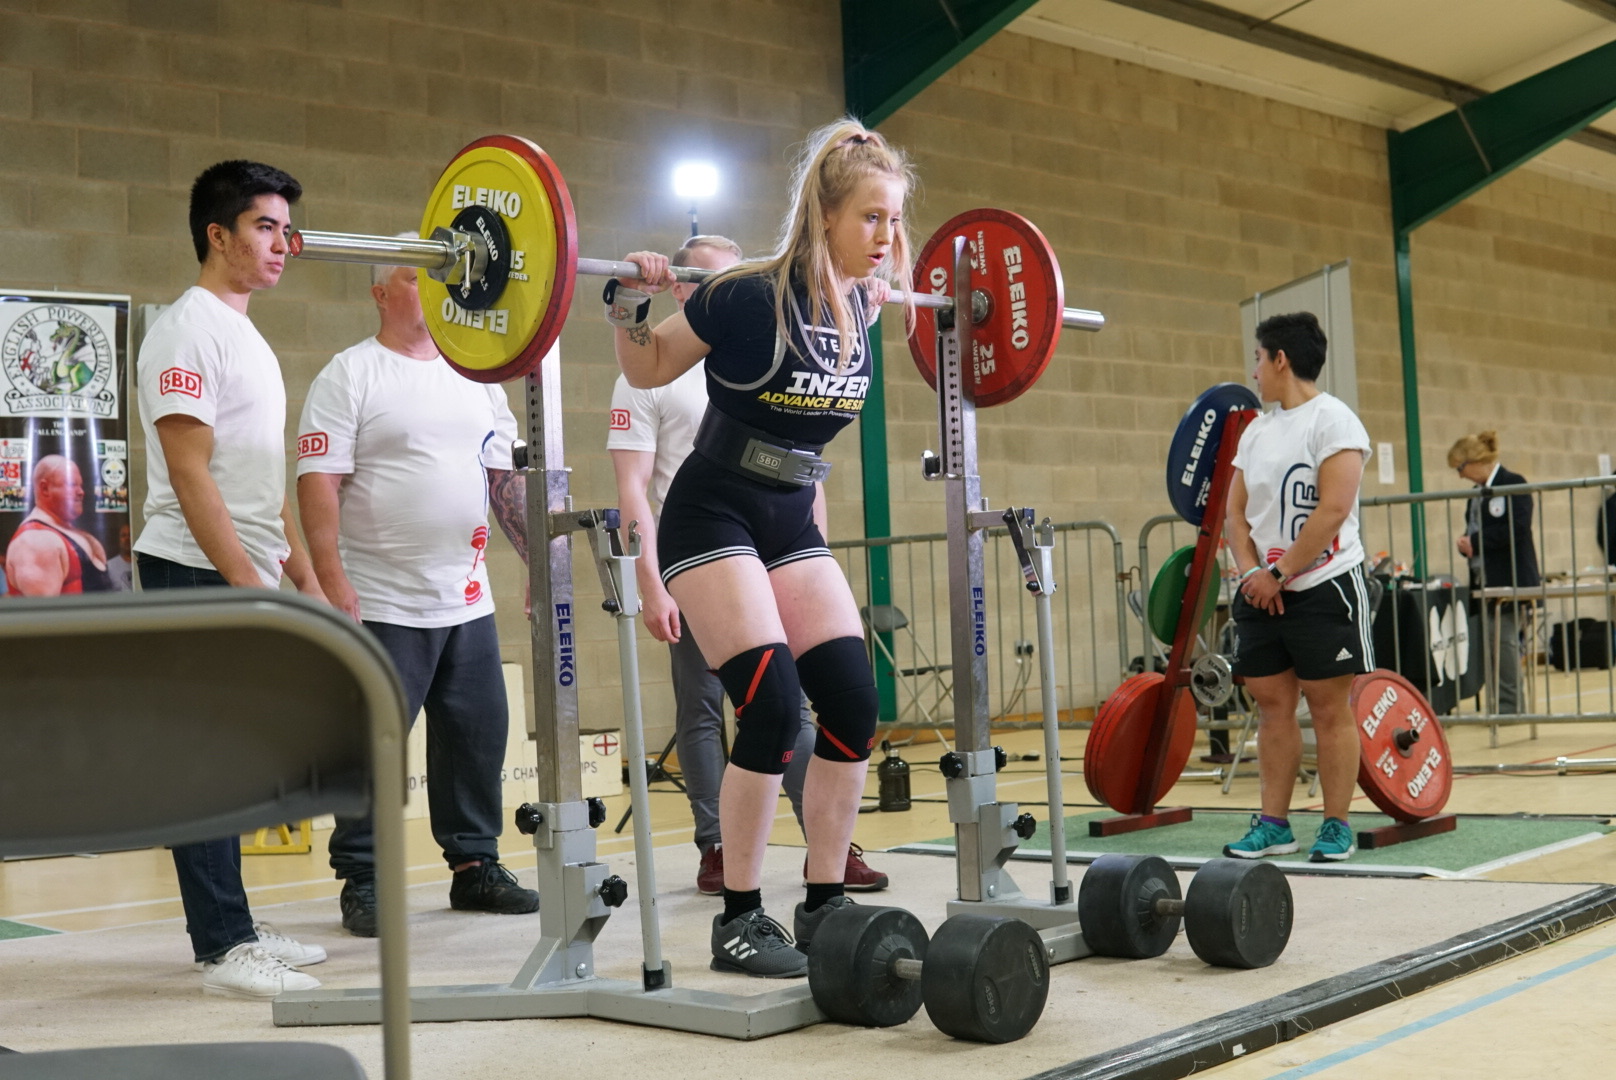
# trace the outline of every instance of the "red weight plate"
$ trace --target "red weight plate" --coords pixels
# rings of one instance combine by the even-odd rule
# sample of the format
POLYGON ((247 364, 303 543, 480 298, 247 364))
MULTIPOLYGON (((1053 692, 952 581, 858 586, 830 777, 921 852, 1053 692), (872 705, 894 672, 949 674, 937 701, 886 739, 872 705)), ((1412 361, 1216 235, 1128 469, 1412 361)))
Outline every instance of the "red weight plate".
POLYGON ((1131 700, 1150 684, 1149 673, 1133 675, 1124 680, 1100 706, 1085 743, 1083 763, 1083 775, 1091 795, 1098 801, 1105 801, 1095 782, 1101 771, 1100 762, 1106 758, 1104 744, 1117 727, 1114 715, 1127 709, 1131 700))
MULTIPOLYGON (((1064 291, 1059 265, 1047 240, 1033 224, 1015 213, 987 208, 964 212, 944 224, 922 247, 914 268, 913 287, 916 292, 953 296, 953 237, 965 235, 971 250, 972 287, 991 298, 985 319, 973 325, 973 356, 967 360, 975 376, 974 401, 981 408, 1011 401, 1032 386, 1048 366, 1060 334, 1064 312, 1064 291)), ((936 309, 920 308, 909 344, 918 368, 930 386, 936 388, 936 309)))
POLYGON ((1362 746, 1358 782, 1365 795, 1384 813, 1403 822, 1416 822, 1437 815, 1446 803, 1452 788, 1452 763, 1442 726, 1428 702, 1407 680, 1393 671, 1378 669, 1353 680, 1349 700, 1362 746))
MULTIPOLYGON (((1091 793, 1099 802, 1125 813, 1133 812, 1146 769, 1145 755, 1161 694, 1167 692, 1164 676, 1153 671, 1131 676, 1102 705, 1096 717, 1084 755, 1084 779, 1091 793)), ((1177 782, 1190 756, 1196 733, 1196 714, 1193 699, 1187 689, 1181 689, 1173 708, 1164 769, 1150 803, 1155 806, 1177 782)))

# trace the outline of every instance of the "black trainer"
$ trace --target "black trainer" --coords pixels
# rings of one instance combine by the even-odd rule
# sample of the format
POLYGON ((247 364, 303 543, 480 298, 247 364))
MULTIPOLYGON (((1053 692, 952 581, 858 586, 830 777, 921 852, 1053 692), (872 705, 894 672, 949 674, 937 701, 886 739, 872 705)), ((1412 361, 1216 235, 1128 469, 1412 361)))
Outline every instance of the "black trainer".
POLYGON ((342 927, 352 935, 361 937, 372 938, 377 936, 377 906, 374 877, 345 879, 339 898, 342 927))
POLYGON ((736 972, 763 978, 788 978, 805 976, 807 972, 807 957, 795 948, 790 937, 779 923, 757 907, 725 923, 722 912, 714 916, 711 943, 713 958, 709 966, 716 971, 736 972))
POLYGON ((798 903, 794 909, 793 930, 797 949, 806 955, 815 932, 832 911, 855 904, 852 899, 844 894, 832 897, 811 913, 806 912, 804 903, 798 903))
POLYGON ((502 914, 526 914, 539 910, 540 898, 537 892, 520 886, 512 873, 496 860, 487 860, 454 873, 450 893, 450 907, 456 910, 479 911, 502 914))

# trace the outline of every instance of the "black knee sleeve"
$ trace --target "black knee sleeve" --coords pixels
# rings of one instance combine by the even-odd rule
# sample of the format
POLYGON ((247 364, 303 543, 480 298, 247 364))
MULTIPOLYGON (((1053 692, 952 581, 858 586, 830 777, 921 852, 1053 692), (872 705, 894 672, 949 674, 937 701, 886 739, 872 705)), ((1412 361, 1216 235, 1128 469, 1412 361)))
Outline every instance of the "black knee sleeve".
POLYGON ((866 761, 871 755, 879 712, 879 701, 863 639, 856 637, 844 637, 825 642, 805 652, 796 662, 800 681, 817 715, 819 729, 815 746, 815 756, 839 762, 866 761))
POLYGON ((732 763, 749 771, 774 775, 784 774, 789 764, 800 725, 801 686, 794 660, 786 643, 774 643, 745 651, 722 664, 718 670, 719 677, 735 708, 736 732, 730 757, 732 763))

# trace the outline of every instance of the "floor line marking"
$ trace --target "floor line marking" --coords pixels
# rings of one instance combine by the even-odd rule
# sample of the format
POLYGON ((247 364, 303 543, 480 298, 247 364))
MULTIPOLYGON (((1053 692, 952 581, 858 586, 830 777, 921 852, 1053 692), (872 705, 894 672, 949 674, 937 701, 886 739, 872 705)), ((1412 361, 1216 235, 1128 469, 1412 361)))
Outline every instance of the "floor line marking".
POLYGON ((1601 839, 1608 834, 1595 832, 1578 835, 1562 841, 1523 851, 1488 862, 1467 868, 1460 872, 1458 876, 1466 878, 1476 877, 1492 871, 1568 849, 1601 839))
POLYGON ((1357 1045, 1332 1053, 1307 1064, 1271 1076, 1269 1080, 1299 1080, 1351 1060, 1501 1001, 1616 955, 1616 946, 1608 946, 1588 955, 1434 1014, 1421 1020, 1410 1023, 1357 1045))

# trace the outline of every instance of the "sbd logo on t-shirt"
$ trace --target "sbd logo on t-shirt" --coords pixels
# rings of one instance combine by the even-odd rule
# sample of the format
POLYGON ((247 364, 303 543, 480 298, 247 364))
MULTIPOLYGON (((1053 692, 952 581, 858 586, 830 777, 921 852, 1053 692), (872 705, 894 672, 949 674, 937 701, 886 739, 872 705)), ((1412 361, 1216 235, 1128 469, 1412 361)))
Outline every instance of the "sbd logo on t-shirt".
POLYGON ((298 442, 298 456, 300 460, 309 457, 326 455, 328 451, 328 435, 323 432, 314 432, 300 436, 298 442))
POLYGON ((615 431, 620 430, 629 430, 631 426, 631 415, 628 410, 620 409, 611 409, 610 414, 610 429, 615 431))
POLYGON ((161 372, 159 378, 159 395, 176 394, 183 394, 200 399, 202 392, 202 379, 200 374, 175 367, 161 372))

